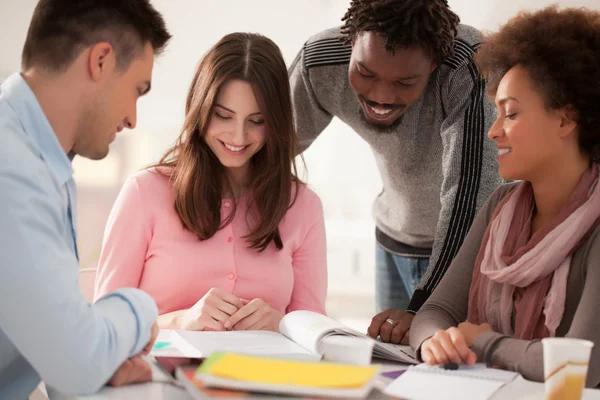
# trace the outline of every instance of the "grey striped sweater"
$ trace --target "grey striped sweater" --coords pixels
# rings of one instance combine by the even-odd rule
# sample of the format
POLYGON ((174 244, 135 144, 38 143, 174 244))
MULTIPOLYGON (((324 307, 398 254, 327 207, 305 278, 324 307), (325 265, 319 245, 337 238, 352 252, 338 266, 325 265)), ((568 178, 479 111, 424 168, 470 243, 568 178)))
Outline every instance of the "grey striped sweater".
POLYGON ((462 243, 477 212, 501 181, 497 174, 496 153, 495 144, 485 136, 497 115, 494 106, 485 96, 485 85, 472 58, 481 40, 481 33, 470 26, 460 25, 453 57, 448 59, 434 71, 422 97, 402 116, 402 122, 386 131, 366 123, 359 104, 347 81, 351 47, 342 43, 339 27, 323 31, 309 39, 290 67, 290 80, 295 111, 295 122, 302 149, 307 149, 335 116, 341 119, 371 145, 382 178, 383 190, 375 201, 373 209, 380 245, 387 240, 413 250, 415 256, 423 255, 422 249, 430 249, 430 265, 409 306, 409 311, 416 312, 429 296, 444 274, 462 243))

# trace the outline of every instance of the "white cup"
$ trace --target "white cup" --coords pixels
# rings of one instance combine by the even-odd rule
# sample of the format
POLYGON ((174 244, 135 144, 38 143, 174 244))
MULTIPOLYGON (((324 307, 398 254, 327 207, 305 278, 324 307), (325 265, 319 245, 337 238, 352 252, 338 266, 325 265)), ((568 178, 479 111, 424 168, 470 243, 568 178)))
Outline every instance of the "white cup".
POLYGON ((323 354, 323 359, 327 361, 359 365, 365 366, 371 363, 374 341, 370 339, 357 337, 337 335, 332 335, 324 338, 321 343, 323 354))
POLYGON ((544 369, 546 400, 577 400, 581 399, 586 379, 591 352, 594 343, 590 341, 580 339, 564 338, 547 338, 542 339, 544 362, 544 369))

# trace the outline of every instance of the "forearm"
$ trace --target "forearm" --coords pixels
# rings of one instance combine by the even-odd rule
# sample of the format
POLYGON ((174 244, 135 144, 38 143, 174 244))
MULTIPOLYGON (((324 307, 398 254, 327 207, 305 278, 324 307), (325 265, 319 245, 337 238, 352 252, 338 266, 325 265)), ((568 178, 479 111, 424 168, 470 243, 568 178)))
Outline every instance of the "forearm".
POLYGON ((544 380, 543 367, 543 350, 541 340, 531 340, 533 341, 515 339, 509 336, 494 332, 486 332, 477 336, 473 342, 471 348, 477 356, 478 360, 499 366, 501 368, 517 372, 521 374, 525 379, 541 382, 544 380))

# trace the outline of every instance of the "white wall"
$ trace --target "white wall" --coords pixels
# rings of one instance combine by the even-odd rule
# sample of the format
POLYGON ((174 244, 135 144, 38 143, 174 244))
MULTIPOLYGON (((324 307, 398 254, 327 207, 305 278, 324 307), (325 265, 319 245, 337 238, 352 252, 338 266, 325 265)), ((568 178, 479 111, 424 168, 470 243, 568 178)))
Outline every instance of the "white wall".
MULTIPOLYGON (((228 0, 208 1, 186 0, 154 0, 153 4, 163 13, 174 38, 163 56, 156 61, 151 94, 139 102, 138 126, 134 132, 122 134, 115 143, 110 157, 100 162, 91 162, 79 159, 75 163, 80 191, 79 217, 80 252, 83 266, 95 265, 106 217, 123 180, 129 174, 158 158, 179 133, 186 93, 195 67, 200 58, 222 35, 234 31, 253 31, 267 35, 280 45, 286 61, 290 63, 306 39, 319 30, 338 25, 349 4, 349 0, 228 0)), ((330 274, 330 311, 339 316, 369 317, 373 311, 374 267, 374 227, 370 216, 371 202, 380 189, 380 181, 369 148, 359 137, 335 119, 328 129, 305 154, 309 172, 308 179, 323 199, 327 221, 330 274)), ((0 50, 0 80, 19 68, 21 49, 36 0, 0 0, 0 50)), ((460 15, 463 22, 484 30, 494 30, 523 7, 525 2, 517 0, 450 0, 451 7, 460 15)), ((590 7, 600 9, 600 0, 564 0, 561 5, 590 7)), ((539 8, 555 2, 551 0, 527 0, 526 8, 539 8)))

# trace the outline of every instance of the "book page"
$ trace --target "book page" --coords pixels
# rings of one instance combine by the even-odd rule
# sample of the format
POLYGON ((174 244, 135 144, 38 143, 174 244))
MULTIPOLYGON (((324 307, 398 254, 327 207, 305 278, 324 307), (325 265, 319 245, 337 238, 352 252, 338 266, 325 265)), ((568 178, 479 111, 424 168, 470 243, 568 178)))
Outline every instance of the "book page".
POLYGON ((316 354, 322 355, 323 351, 321 347, 321 342, 323 338, 329 335, 343 335, 352 336, 374 340, 373 356, 389 360, 401 362, 407 364, 416 364, 418 363, 410 346, 384 343, 379 340, 375 340, 362 333, 354 330, 326 316, 310 311, 299 310, 287 314, 282 320, 280 324, 280 332, 306 349, 316 354))
POLYGON ((312 353, 281 334, 269 331, 225 331, 221 332, 209 331, 173 331, 172 336, 173 343, 184 356, 202 358, 208 357, 215 352, 229 352, 243 354, 310 360, 317 360, 321 358, 312 353))
POLYGON ((348 328, 334 320, 326 316, 311 311, 299 310, 287 314, 280 322, 280 332, 312 353, 321 355, 320 343, 322 338, 332 333, 352 335, 355 336, 360 334, 348 328))

